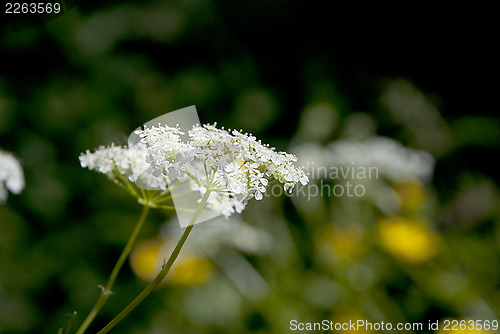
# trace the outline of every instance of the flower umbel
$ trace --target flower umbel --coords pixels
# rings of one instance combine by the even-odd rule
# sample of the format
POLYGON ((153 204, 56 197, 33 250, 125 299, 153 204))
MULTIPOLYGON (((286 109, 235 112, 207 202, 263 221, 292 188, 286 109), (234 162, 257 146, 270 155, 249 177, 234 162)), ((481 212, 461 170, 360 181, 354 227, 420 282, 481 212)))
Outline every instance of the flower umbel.
POLYGON ((25 183, 23 170, 19 161, 10 153, 0 150, 0 204, 5 202, 8 196, 7 189, 13 193, 18 194, 24 189, 25 183))
POLYGON ((243 210, 250 198, 261 200, 269 182, 275 180, 283 184, 285 189, 291 191, 298 181, 305 185, 309 181, 305 172, 300 168, 293 166, 297 159, 294 155, 283 152, 278 152, 268 145, 263 144, 252 135, 235 130, 226 130, 222 127, 217 129, 216 124, 196 125, 188 132, 189 140, 185 143, 180 140, 179 134, 183 134, 178 127, 173 128, 166 125, 160 125, 135 132, 148 147, 148 162, 154 171, 154 175, 180 179, 186 175, 191 179, 191 189, 199 191, 202 195, 208 189, 213 191, 207 204, 210 209, 226 216, 243 210))
POLYGON ((268 145, 263 144, 252 135, 241 131, 217 128, 216 124, 196 125, 188 132, 189 140, 183 141, 181 137, 185 133, 177 126, 159 125, 135 131, 140 139, 139 143, 123 147, 112 145, 108 147, 101 146, 94 152, 87 151, 81 154, 79 158, 82 167, 102 173, 115 183, 121 186, 137 198, 141 204, 172 209, 174 207, 162 205, 165 200, 174 199, 175 207, 178 212, 185 211, 190 215, 202 195, 210 188, 211 194, 207 202, 207 209, 213 213, 205 219, 199 219, 199 222, 218 215, 228 217, 234 213, 242 213, 249 199, 262 200, 267 185, 274 181, 283 184, 284 189, 291 192, 296 183, 308 184, 309 179, 303 169, 293 166, 297 159, 295 155, 277 151, 268 145), (192 202, 185 201, 178 205, 175 200, 182 196, 192 202), (194 200, 187 193, 192 191, 200 193, 194 200), (172 193, 172 189, 177 189, 178 193, 172 193))

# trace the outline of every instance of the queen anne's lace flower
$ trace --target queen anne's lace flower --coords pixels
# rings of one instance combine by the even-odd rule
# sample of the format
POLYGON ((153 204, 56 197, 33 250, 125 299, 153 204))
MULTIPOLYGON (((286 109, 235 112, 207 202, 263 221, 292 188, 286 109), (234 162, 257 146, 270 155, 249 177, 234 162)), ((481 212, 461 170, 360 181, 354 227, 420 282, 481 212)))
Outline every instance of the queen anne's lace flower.
MULTIPOLYGON (((167 190, 168 185, 175 188, 184 182, 189 182, 188 188, 203 195, 207 190, 212 191, 206 203, 209 210, 227 217, 233 213, 239 213, 245 208, 247 201, 251 198, 262 200, 269 181, 274 179, 284 185, 285 190, 291 191, 297 182, 307 185, 308 177, 303 170, 294 166, 297 159, 294 155, 283 152, 276 152, 275 149, 263 144, 250 134, 234 130, 219 129, 214 125, 195 126, 188 132, 189 140, 183 141, 181 136, 185 134, 177 126, 160 125, 134 131, 140 137, 140 143, 126 147, 112 145, 108 147, 99 147, 93 154, 88 150, 79 157, 81 166, 105 174, 116 183, 120 184, 140 199, 141 195, 132 188, 129 182, 135 183, 141 189, 167 190)), ((157 205, 154 200, 159 198, 155 196, 145 199, 152 206, 157 205)), ((170 196, 175 199, 177 194, 170 196)))
POLYGON ((4 203, 6 201, 8 193, 7 194, 7 189, 13 193, 18 195, 24 188, 25 184, 24 175, 20 162, 11 154, 7 152, 0 151, 0 203, 4 203))
POLYGON ((160 170, 171 178, 172 170, 180 172, 174 176, 180 178, 185 174, 193 178, 192 189, 201 191, 202 195, 207 188, 214 191, 209 198, 208 207, 215 211, 228 216, 232 213, 242 211, 248 200, 253 197, 258 200, 262 199, 270 179, 274 179, 283 184, 285 189, 291 191, 298 181, 305 185, 309 181, 305 172, 300 168, 296 168, 293 163, 298 160, 294 155, 283 152, 276 152, 275 149, 263 144, 250 134, 235 130, 226 130, 215 125, 206 124, 202 126, 196 125, 188 133, 190 140, 184 144, 177 134, 182 134, 179 129, 161 125, 136 131, 141 138, 141 142, 148 146, 149 153, 148 162, 153 170, 160 170), (202 178, 199 173, 189 172, 195 169, 204 171, 202 178))

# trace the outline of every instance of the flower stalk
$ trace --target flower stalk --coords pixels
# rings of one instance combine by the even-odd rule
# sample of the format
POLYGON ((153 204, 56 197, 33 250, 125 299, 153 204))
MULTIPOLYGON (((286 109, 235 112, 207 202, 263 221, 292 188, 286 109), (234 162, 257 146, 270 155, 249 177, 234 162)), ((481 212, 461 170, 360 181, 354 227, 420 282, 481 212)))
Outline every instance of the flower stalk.
POLYGON ((77 334, 83 334, 92 322, 100 310, 105 304, 112 293, 111 290, 119 272, 123 264, 130 253, 137 237, 145 221, 149 211, 151 207, 144 205, 141 214, 120 256, 114 267, 106 285, 104 287, 100 286, 102 291, 100 296, 96 303, 76 333, 77 334))
POLYGON ((161 270, 152 282, 151 281, 142 292, 119 314, 102 329, 96 334, 103 334, 107 333, 119 323, 153 291, 161 282, 165 278, 173 264, 177 258, 193 227, 206 204, 210 195, 211 191, 208 188, 203 197, 184 232, 168 260, 163 266, 161 270))

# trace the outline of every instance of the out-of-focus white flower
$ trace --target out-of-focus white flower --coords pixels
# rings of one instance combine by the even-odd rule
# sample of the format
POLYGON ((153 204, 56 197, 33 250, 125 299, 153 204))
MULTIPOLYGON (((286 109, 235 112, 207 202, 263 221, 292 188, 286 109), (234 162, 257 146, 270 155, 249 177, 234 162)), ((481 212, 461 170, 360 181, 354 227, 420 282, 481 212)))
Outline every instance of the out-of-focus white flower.
POLYGON ((18 159, 8 152, 0 151, 0 203, 4 203, 8 197, 7 189, 13 193, 18 194, 24 189, 25 185, 24 175, 22 167, 18 159))
POLYGON ((372 137, 362 142, 350 141, 338 141, 331 143, 328 147, 332 154, 332 158, 335 160, 337 165, 349 165, 354 161, 357 165, 378 167, 381 173, 391 180, 395 181, 399 181, 407 179, 418 179, 423 182, 428 182, 432 176, 434 165, 434 158, 428 153, 424 151, 420 151, 405 147, 398 142, 386 137, 372 137))
POLYGON ((308 143, 300 145, 294 148, 294 152, 297 152, 305 162, 306 168, 314 178, 327 178, 331 168, 350 167, 351 171, 358 167, 376 167, 381 176, 383 176, 392 181, 401 181, 415 179, 425 183, 429 182, 432 176, 434 165, 434 158, 427 152, 413 149, 405 147, 398 142, 386 137, 372 137, 363 141, 345 140, 339 140, 331 143, 324 147, 316 144, 308 143))

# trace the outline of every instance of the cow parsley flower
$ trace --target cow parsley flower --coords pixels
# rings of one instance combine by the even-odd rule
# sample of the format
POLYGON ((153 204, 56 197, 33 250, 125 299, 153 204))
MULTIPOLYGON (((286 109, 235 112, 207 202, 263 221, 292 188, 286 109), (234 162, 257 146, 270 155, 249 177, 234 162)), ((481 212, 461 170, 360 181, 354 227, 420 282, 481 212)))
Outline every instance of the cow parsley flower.
POLYGON ((192 190, 198 190, 202 194, 209 188, 212 192, 207 203, 207 207, 228 217, 232 213, 242 211, 250 197, 261 201, 269 181, 275 180, 283 184, 285 190, 290 191, 299 182, 304 185, 308 183, 308 176, 302 169, 294 166, 297 156, 283 152, 278 152, 268 145, 263 144, 252 135, 235 130, 228 130, 217 128, 216 124, 196 125, 188 131, 189 139, 186 143, 182 142, 179 135, 183 134, 177 126, 173 128, 166 125, 160 125, 135 132, 148 147, 148 162, 157 175, 157 171, 161 171, 163 175, 180 179, 186 175, 192 179, 192 190))
MULTIPOLYGON (((189 130, 187 140, 181 139, 184 134, 178 126, 159 125, 134 131, 141 141, 137 144, 123 147, 112 145, 108 147, 101 146, 94 152, 82 153, 79 158, 82 167, 102 173, 137 197, 141 203, 155 207, 167 197, 175 200, 182 195, 170 192, 173 188, 185 189, 182 185, 189 181, 187 190, 195 191, 203 196, 208 189, 211 193, 207 201, 207 208, 213 212, 227 217, 234 213, 241 213, 250 198, 262 200, 268 184, 273 181, 282 183, 285 190, 290 191, 299 182, 305 185, 309 180, 307 174, 300 168, 295 167, 296 156, 283 152, 279 152, 267 145, 263 144, 250 134, 235 130, 227 130, 208 124, 202 126, 198 125, 189 130), (149 195, 144 190, 162 191, 162 195, 149 195)), ((191 209, 188 207, 180 207, 176 209, 191 209)))
POLYGON ((4 203, 8 197, 7 189, 13 193, 18 194, 24 189, 25 183, 23 170, 19 161, 19 160, 9 153, 4 151, 0 151, 0 203, 4 203))

